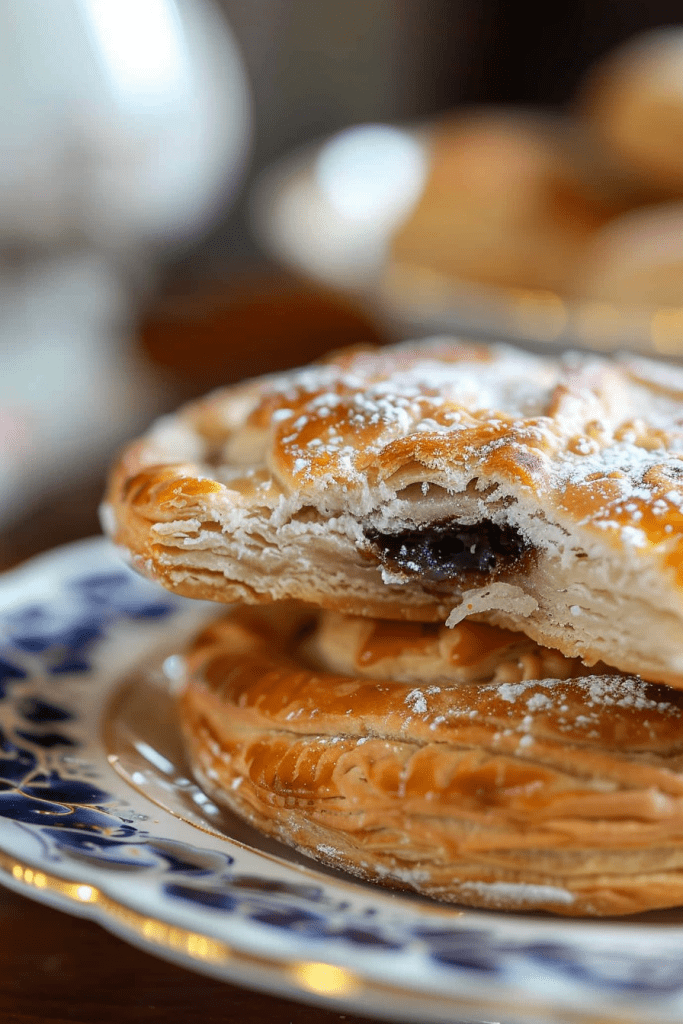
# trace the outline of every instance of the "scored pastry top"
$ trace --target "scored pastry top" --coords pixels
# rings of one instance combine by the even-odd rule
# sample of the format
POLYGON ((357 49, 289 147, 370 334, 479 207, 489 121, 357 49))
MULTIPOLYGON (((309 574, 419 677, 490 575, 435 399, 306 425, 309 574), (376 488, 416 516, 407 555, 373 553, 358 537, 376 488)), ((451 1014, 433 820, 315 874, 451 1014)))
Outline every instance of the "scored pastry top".
POLYGON ((475 481, 479 490, 502 481, 530 493, 563 518, 580 521, 617 546, 632 548, 663 544, 677 563, 683 532, 683 370, 628 356, 614 361, 575 352, 559 358, 542 357, 501 346, 475 346, 440 340, 385 349, 343 352, 319 364, 219 391, 181 411, 177 417, 162 419, 129 458, 130 471, 147 469, 143 476, 127 481, 128 501, 142 508, 150 497, 149 484, 164 484, 170 501, 177 481, 183 480, 182 494, 217 499, 225 491, 235 492, 234 502, 252 499, 293 509, 311 506, 328 513, 372 514, 379 504, 413 483, 450 489, 475 481))
POLYGON ((104 526, 140 570, 180 594, 221 601, 263 602, 294 598, 359 616, 453 622, 476 614, 592 664, 599 660, 653 680, 683 685, 683 369, 627 356, 610 360, 585 353, 546 357, 503 346, 465 344, 451 338, 385 348, 344 350, 315 365, 222 389, 162 420, 124 452, 112 474, 103 514, 104 526))

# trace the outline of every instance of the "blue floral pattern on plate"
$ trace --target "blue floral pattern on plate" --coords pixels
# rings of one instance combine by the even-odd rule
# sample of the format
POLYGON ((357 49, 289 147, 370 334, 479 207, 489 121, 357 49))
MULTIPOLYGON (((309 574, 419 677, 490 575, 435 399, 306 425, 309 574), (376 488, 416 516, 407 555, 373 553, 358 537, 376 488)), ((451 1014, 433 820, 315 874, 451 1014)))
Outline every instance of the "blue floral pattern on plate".
MULTIPOLYGON (((302 961, 335 964, 355 980, 352 992, 327 992, 339 1005, 402 1019, 437 1019, 448 1004, 455 1015, 461 1002, 498 1015, 507 1006, 507 1020, 520 1019, 516 1005, 535 1021, 573 1013, 576 1020, 675 1022, 683 1017, 683 915, 664 922, 578 922, 443 908, 294 865, 201 832, 136 794, 112 769, 99 736, 100 716, 123 676, 153 650, 190 632, 207 613, 196 603, 175 599, 121 566, 114 550, 99 538, 53 552, 0 580, 0 853, 10 862, 103 891, 109 899, 162 922, 272 960, 274 965, 266 987, 297 993, 281 971, 302 961), (384 986, 396 986, 422 1001, 411 1010, 409 1000, 388 996, 384 986), (373 986, 382 987, 382 996, 372 1000, 373 986)), ((208 963, 175 953, 186 965, 242 981, 239 965, 208 963)), ((97 920, 114 928, 104 903, 92 911, 97 920)), ((12 886, 27 874, 16 869, 0 878, 12 886)), ((168 950, 158 949, 150 931, 149 947, 168 956, 168 950)), ((48 899, 34 887, 28 895, 48 899)), ((259 984, 245 973, 244 983, 259 984)))

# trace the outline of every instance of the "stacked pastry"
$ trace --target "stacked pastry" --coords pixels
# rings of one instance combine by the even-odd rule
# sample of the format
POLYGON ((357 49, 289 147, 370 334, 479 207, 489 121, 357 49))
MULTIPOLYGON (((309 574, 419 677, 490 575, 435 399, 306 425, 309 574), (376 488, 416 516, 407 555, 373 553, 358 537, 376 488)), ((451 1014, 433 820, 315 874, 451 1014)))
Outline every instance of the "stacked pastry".
POLYGON ((387 349, 343 351, 320 364, 219 391, 161 421, 123 454, 111 477, 102 520, 137 568, 179 594, 235 604, 225 618, 207 628, 188 653, 188 682, 180 705, 193 770, 208 793, 263 830, 328 864, 447 900, 492 907, 548 909, 565 914, 619 914, 683 903, 683 406, 683 372, 627 356, 613 361, 575 353, 553 360, 506 348, 439 340, 387 349))

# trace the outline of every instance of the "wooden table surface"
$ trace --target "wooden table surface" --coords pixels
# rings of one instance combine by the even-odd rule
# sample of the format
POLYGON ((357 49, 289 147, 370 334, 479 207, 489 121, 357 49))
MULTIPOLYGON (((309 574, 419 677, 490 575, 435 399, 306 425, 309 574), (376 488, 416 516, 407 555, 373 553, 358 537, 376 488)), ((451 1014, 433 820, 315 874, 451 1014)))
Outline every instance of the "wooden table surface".
POLYGON ((4 1024, 146 1024, 223 1024, 237 1021, 246 1024, 371 1024, 366 1018, 305 1005, 246 990, 181 969, 138 950, 106 932, 98 925, 37 904, 0 887, 0 1021, 4 1024))

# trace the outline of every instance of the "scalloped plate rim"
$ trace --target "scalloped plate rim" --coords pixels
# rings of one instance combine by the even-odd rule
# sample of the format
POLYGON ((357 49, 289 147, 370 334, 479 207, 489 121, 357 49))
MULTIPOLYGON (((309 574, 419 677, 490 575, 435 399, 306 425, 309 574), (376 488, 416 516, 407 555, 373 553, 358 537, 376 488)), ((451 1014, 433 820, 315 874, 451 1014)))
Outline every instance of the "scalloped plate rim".
MULTIPOLYGON (((215 928, 197 927, 202 915, 194 909, 168 915, 160 901, 144 904, 149 895, 144 884, 135 898, 121 896, 121 876, 105 864, 80 874, 77 861, 53 865, 48 858, 19 857, 6 818, 0 818, 0 868, 3 884, 35 900, 93 920, 134 945, 186 967, 236 983, 296 999, 392 1019, 441 1020, 445 1013, 502 1013, 507 1020, 521 1020, 533 1012, 535 1020, 570 1020, 587 1024, 592 1020, 674 1022, 680 1019, 683 1002, 683 980, 676 987, 676 997, 612 993, 606 998, 589 985, 568 985, 558 996, 530 990, 522 965, 517 976, 503 981, 486 977, 465 982, 454 972, 423 979, 390 969, 393 954, 352 950, 348 956, 339 956, 340 941, 324 942, 297 934, 291 928, 264 943, 247 941, 250 931, 263 937, 264 927, 254 929, 253 919, 233 933, 229 957, 206 956, 206 949, 226 941, 230 928, 217 940, 215 928), (339 972, 337 988, 315 991, 304 973, 306 965, 330 965, 339 972), (90 902, 66 890, 97 888, 99 872, 104 872, 103 900, 90 902), (149 928, 130 924, 136 916, 146 918, 149 928), (123 913, 114 912, 113 905, 118 902, 123 913), (449 976, 454 984, 443 984, 449 976)), ((129 574, 133 590, 147 591, 150 602, 182 603, 135 576, 119 562, 112 546, 101 538, 90 538, 40 554, 0 577, 0 621, 6 630, 6 620, 42 593, 46 608, 55 600, 54 576, 73 582, 87 568, 90 573, 129 574)), ((542 923, 506 915, 467 911, 466 927, 484 931, 483 952, 495 933, 502 937, 515 931, 547 942, 554 932, 570 944, 603 946, 618 956, 631 956, 627 946, 642 945, 646 935, 660 940, 655 944, 683 960, 683 928, 678 943, 671 942, 674 926, 642 925, 624 945, 619 924, 546 919, 542 923)), ((230 844, 211 840, 187 823, 171 824, 171 815, 154 805, 155 829, 167 844, 205 843, 204 853, 210 857, 230 844)), ((99 760, 99 782, 106 783, 120 801, 132 807, 145 803, 108 764, 99 735, 84 750, 99 760)), ((92 689, 93 707, 103 708, 119 681, 117 674, 92 689)), ((147 650, 159 641, 160 628, 155 621, 132 626, 147 650)), ((376 907, 379 922, 390 901, 401 912, 401 895, 387 900, 387 891, 378 889, 376 907)), ((348 886, 359 904, 373 902, 373 892, 349 879, 348 886)), ((139 847, 158 857, 154 844, 160 836, 142 836, 139 847)), ((30 675, 18 687, 32 686, 43 694, 47 682, 30 675)), ((435 929, 439 916, 438 907, 423 915, 424 927, 435 929)), ((420 920, 419 904, 405 905, 407 917, 420 920)), ((115 618, 106 622, 117 644, 117 630, 125 628, 115 618)), ((343 887, 335 883, 326 897, 333 902, 343 887)), ((451 917, 455 932, 463 928, 463 918, 451 917)), ((263 875, 271 878, 281 867, 277 864, 263 875)), ((91 667, 80 678, 98 675, 91 667)), ((16 714, 16 708, 9 699, 5 707, 16 714)), ((319 885, 324 891, 327 879, 320 875, 319 885)), ((102 642, 111 638, 105 628, 102 642)), ((538 963, 525 966, 538 971, 538 963)))

